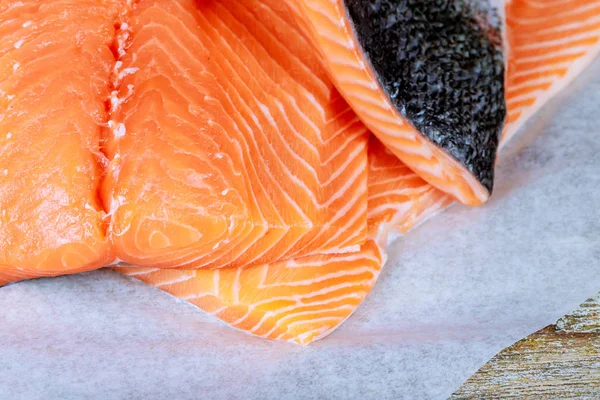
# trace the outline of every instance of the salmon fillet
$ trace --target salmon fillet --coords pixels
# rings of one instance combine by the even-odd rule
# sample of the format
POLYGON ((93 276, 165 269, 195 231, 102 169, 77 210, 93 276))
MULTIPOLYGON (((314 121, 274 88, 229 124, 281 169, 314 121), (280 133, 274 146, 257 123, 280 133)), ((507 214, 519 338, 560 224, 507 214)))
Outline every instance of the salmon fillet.
POLYGON ((409 170, 376 139, 372 136, 369 149, 369 239, 354 253, 309 256, 252 267, 214 270, 171 270, 130 266, 114 268, 116 270, 189 302, 233 327, 256 336, 306 345, 329 334, 352 314, 372 289, 387 258, 385 251, 388 227, 392 224, 399 230, 405 230, 452 202, 450 197, 437 190, 409 170))
MULTIPOLYGON (((153 268, 121 267, 116 270, 140 280, 191 303, 237 329, 260 337, 283 340, 306 345, 329 334, 351 315, 372 288, 386 260, 385 247, 387 233, 404 233, 454 202, 452 197, 428 183, 413 172, 375 138, 371 137, 369 145, 368 212, 371 239, 362 247, 360 252, 352 255, 311 256, 267 265, 216 271, 166 271, 153 268)), ((563 88, 598 52, 600 34, 593 24, 583 20, 584 26, 590 27, 588 34, 593 38, 577 57, 551 65, 543 58, 538 59, 537 64, 526 64, 526 69, 512 58, 509 68, 507 93, 513 93, 516 78, 529 69, 542 69, 550 84, 539 90, 528 92, 536 100, 525 105, 509 101, 508 115, 510 120, 503 132, 504 141, 513 136, 535 109, 548 100, 559 88, 563 88)), ((513 2, 506 7, 510 39, 517 55, 518 46, 544 47, 551 36, 532 36, 522 33, 522 26, 513 22, 530 12, 529 4, 538 4, 537 18, 552 19, 556 11, 550 7, 539 7, 538 2, 513 2)), ((562 40, 569 41, 580 32, 572 29, 562 40)), ((562 5, 577 10, 576 0, 569 0, 562 5)), ((581 23, 575 10, 571 23, 581 23)), ((564 33, 564 27, 557 25, 556 30, 564 33)), ((568 27, 570 22, 566 20, 562 23, 568 27)))
POLYGON ((372 132, 400 159, 429 183, 468 205, 481 205, 491 195, 497 143, 503 126, 506 107, 504 100, 504 67, 500 24, 487 1, 389 1, 367 2, 356 0, 297 0, 295 7, 297 17, 308 27, 327 65, 332 79, 345 98, 372 132))
POLYGON ((549 0, 542 2, 531 0, 510 0, 506 6, 506 17, 509 30, 509 43, 511 50, 507 80, 507 102, 508 106, 507 125, 503 135, 501 144, 506 143, 526 121, 556 94, 565 87, 590 64, 600 51, 600 0, 549 0))
POLYGON ((310 256, 247 268, 231 268, 216 270, 180 270, 132 267, 117 267, 117 271, 133 277, 189 302, 235 328, 258 337, 280 340, 306 345, 329 334, 354 312, 372 288, 386 259, 386 255, 375 239, 370 239, 355 253, 310 256))
MULTIPOLYGON (((307 344, 332 332, 355 310, 373 286, 386 260, 385 247, 388 231, 403 233, 452 202, 453 198, 413 172, 365 128, 331 84, 313 47, 318 41, 306 34, 307 20, 294 21, 298 11, 292 12, 275 0, 142 1, 133 8, 114 1, 58 0, 2 3, 0 15, 0 165, 7 167, 0 172, 0 284, 19 279, 89 270, 114 261, 115 255, 141 261, 140 266, 114 268, 192 303, 238 329, 262 337, 307 344), (219 269, 160 269, 164 267, 232 267, 219 269), (109 158, 107 175, 102 184, 104 154, 109 158)), ((598 1, 559 0, 547 3, 513 0, 506 7, 510 53, 507 81, 509 123, 502 136, 507 141, 532 113, 575 76, 599 52, 598 1), (558 16, 562 6, 570 10, 558 16)))
MULTIPOLYGON (((507 26, 506 35, 509 49, 506 96, 507 100, 507 122, 501 137, 500 147, 506 144, 521 129, 528 119, 584 70, 600 52, 600 0, 561 0, 541 2, 533 0, 512 0, 506 2, 505 13, 507 26), (561 9, 569 9, 569 13, 560 13, 561 9)), ((381 220, 392 221, 397 217, 399 222, 390 222, 391 231, 404 233, 441 209, 452 203, 449 196, 429 185, 423 185, 423 196, 409 206, 402 197, 392 197, 403 192, 391 186, 389 191, 378 189, 378 196, 369 196, 369 219, 380 215, 381 220), (424 212, 420 209, 425 205, 435 205, 438 201, 441 205, 424 212), (411 212, 416 212, 420 219, 407 219, 411 212)), ((381 168, 394 168, 400 179, 415 179, 415 174, 400 161, 393 158, 390 151, 377 151, 378 157, 370 157, 368 162, 381 164, 381 168)), ((372 191, 378 180, 371 175, 378 173, 372 165, 369 170, 369 187, 372 191)), ((370 144, 371 149, 382 145, 379 141, 370 144)))
POLYGON ((111 218, 109 232, 119 260, 136 265, 164 268, 214 268, 248 266, 316 253, 356 251, 367 238, 367 131, 333 86, 314 51, 281 1, 141 0, 121 26, 121 44, 112 103, 111 128, 107 130, 105 150, 110 161, 109 173, 102 186, 102 199, 111 218))
POLYGON ((21 1, 3 1, 0 5, 0 285, 22 279, 80 272, 105 266, 113 260, 111 246, 105 234, 104 213, 98 198, 98 185, 103 171, 99 147, 101 130, 107 119, 105 107, 110 73, 114 64, 114 58, 110 48, 114 34, 113 24, 119 10, 118 1, 66 0, 40 1, 25 0, 21 1))
POLYGON ((368 217, 371 224, 387 226, 391 234, 403 234, 446 207, 453 203, 453 198, 428 183, 403 163, 386 147, 372 135, 369 146, 369 184, 368 217))

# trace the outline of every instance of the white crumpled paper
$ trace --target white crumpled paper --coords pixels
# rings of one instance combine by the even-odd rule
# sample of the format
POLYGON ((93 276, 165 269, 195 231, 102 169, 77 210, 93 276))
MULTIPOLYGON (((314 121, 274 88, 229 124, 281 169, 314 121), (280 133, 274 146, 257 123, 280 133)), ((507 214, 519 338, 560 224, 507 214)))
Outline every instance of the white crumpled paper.
POLYGON ((74 276, 23 282, 0 288, 0 399, 303 399, 444 399, 499 350, 551 323, 600 289, 600 59, 573 86, 571 91, 554 100, 506 147, 498 166, 495 192, 489 204, 477 209, 455 206, 398 240, 390 249, 390 260, 373 291, 356 313, 336 333, 308 347, 262 340, 232 330, 198 310, 148 286, 108 270, 74 276))

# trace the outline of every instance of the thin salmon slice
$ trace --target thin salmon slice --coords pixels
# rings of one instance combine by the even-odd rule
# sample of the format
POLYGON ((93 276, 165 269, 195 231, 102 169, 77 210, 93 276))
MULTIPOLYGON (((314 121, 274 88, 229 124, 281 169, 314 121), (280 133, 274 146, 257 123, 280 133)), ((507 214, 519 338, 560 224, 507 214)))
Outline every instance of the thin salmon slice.
MULTIPOLYGON (((600 53, 600 0, 565 0, 547 1, 542 4, 538 1, 513 0, 506 2, 505 12, 507 28, 506 37, 509 50, 506 97, 507 101, 507 121, 501 137, 500 147, 506 144, 538 110, 577 77, 600 53), (569 13, 560 13, 564 9, 568 9, 569 13)), ((392 184, 387 191, 381 187, 375 191, 379 194, 369 196, 369 218, 389 222, 391 232, 404 233, 424 220, 452 203, 450 197, 426 183, 420 187, 424 194, 408 203, 402 195, 402 190, 392 184), (412 211, 419 218, 409 217, 412 211), (434 206, 423 212, 422 207, 434 206), (439 203, 439 208, 433 205, 439 203)), ((373 150, 382 145, 379 141, 371 140, 370 147, 369 189, 374 190, 376 185, 382 185, 385 181, 374 176, 380 170, 396 170, 397 179, 413 180, 418 187, 420 183, 401 160, 394 161, 391 151, 373 150), (370 157, 375 152, 378 157, 370 157), (374 163, 381 165, 375 168, 374 163)))
POLYGON ((73 273, 99 268, 111 262, 113 258, 110 244, 105 234, 104 213, 98 197, 98 186, 102 172, 102 155, 99 149, 102 126, 107 120, 105 105, 110 73, 115 62, 111 49, 114 21, 120 9, 118 1, 76 0, 53 0, 45 1, 20 0, 0 2, 0 285, 22 279, 73 273))
POLYGON ((373 136, 369 148, 369 238, 356 253, 314 255, 247 268, 232 268, 216 270, 199 269, 187 271, 146 267, 116 267, 115 270, 142 281, 189 302, 233 327, 256 336, 306 345, 329 334, 353 313, 371 290, 387 258, 385 251, 388 227, 393 224, 403 231, 452 202, 451 197, 434 188, 407 168, 380 143, 373 136))
MULTIPOLYGON (((268 265, 217 271, 163 271, 152 268, 122 267, 117 270, 190 302, 224 322, 242 331, 266 338, 285 340, 305 345, 330 333, 349 317, 372 288, 385 262, 385 240, 388 231, 403 233, 453 203, 453 198, 425 181, 413 172, 373 136, 369 142, 368 215, 372 240, 366 243, 359 252, 351 257, 344 255, 312 256, 268 265), (279 301, 282 296, 288 299, 318 299, 321 303, 312 308, 301 301, 279 301)), ((546 102, 559 88, 563 88, 598 52, 599 44, 584 47, 583 53, 567 62, 557 63, 545 70, 551 84, 541 91, 532 92, 535 101, 524 107, 509 103, 508 116, 512 118, 503 132, 503 139, 510 138, 541 103, 546 102), (556 70, 568 71, 556 78, 556 70)), ((512 21, 529 13, 531 9, 520 2, 507 6, 506 11, 509 29, 514 38, 522 37, 523 45, 540 46, 547 36, 527 39, 527 35, 519 36, 523 28, 512 21)), ((509 93, 523 67, 511 60, 507 80, 509 93)), ((550 7, 539 8, 539 2, 528 2, 537 6, 537 18, 553 18, 557 11, 550 7)), ((544 68, 548 60, 541 58, 526 68, 544 68)), ((567 9, 577 9, 580 3, 573 1, 559 1, 567 9)), ((565 26, 579 25, 576 11, 571 22, 564 20, 565 26)), ((580 31, 573 29, 562 38, 568 41, 580 31)), ((594 39, 600 36, 597 30, 590 29, 590 34, 594 39)), ((593 24, 583 23, 584 28, 593 24)))
POLYGON ((453 203, 453 197, 432 186, 404 164, 386 147, 374 136, 371 136, 369 147, 369 184, 368 217, 371 224, 385 225, 392 235, 403 234, 453 203))
POLYGON ((310 254, 356 252, 367 237, 367 130, 333 86, 303 31, 281 1, 141 0, 122 24, 118 34, 120 46, 111 100, 112 113, 104 149, 111 163, 102 188, 102 199, 111 218, 109 233, 119 260, 136 265, 163 268, 214 268, 256 265, 310 254))
POLYGON ((547 0, 543 2, 531 0, 510 0, 506 6, 506 17, 509 33, 508 37, 511 50, 508 68, 506 99, 508 107, 507 125, 502 138, 501 145, 509 141, 525 122, 557 93, 562 90, 591 63, 600 52, 600 0, 547 0))
POLYGON ((183 270, 130 267, 118 267, 118 271, 133 277, 189 302, 231 326, 247 333, 264 338, 280 340, 306 345, 329 334, 352 314, 372 288, 385 261, 384 249, 374 240, 368 240, 357 253, 310 256, 247 268, 231 268, 216 270, 183 270))
POLYGON ((345 98, 372 132, 401 160, 429 183, 468 205, 479 205, 487 200, 492 190, 496 151, 506 114, 504 95, 504 50, 501 23, 496 11, 486 0, 476 1, 453 0, 416 2, 412 1, 298 0, 294 8, 298 17, 309 29, 327 64, 332 79, 345 98))

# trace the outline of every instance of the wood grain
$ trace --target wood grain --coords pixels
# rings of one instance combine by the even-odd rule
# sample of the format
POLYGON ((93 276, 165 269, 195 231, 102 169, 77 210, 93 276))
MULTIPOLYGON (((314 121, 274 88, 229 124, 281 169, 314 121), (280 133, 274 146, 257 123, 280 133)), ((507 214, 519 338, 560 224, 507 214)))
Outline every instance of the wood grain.
POLYGON ((509 398, 530 399, 600 399, 600 292, 596 297, 589 299, 577 310, 561 318, 555 325, 549 326, 531 335, 499 353, 467 381, 452 395, 450 399, 505 399, 509 398))
POLYGON ((559 319, 555 325, 558 331, 564 333, 595 333, 600 334, 600 292, 595 297, 587 300, 575 311, 559 319))

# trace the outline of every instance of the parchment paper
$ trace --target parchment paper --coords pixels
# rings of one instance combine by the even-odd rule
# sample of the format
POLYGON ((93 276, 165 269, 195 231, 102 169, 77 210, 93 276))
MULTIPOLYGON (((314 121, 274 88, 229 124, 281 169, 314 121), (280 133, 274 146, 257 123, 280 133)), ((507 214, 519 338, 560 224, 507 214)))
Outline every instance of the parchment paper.
POLYGON ((559 318, 600 289, 600 60, 572 85, 572 90, 553 101, 505 150, 498 167, 496 189, 490 204, 474 210, 456 205, 399 240, 391 247, 390 260, 372 294, 352 317, 333 335, 308 347, 260 340, 230 329, 192 307, 143 284, 107 270, 76 276, 22 282, 0 289, 0 399, 390 399, 445 398, 498 351, 559 318))

